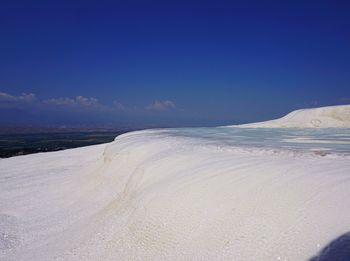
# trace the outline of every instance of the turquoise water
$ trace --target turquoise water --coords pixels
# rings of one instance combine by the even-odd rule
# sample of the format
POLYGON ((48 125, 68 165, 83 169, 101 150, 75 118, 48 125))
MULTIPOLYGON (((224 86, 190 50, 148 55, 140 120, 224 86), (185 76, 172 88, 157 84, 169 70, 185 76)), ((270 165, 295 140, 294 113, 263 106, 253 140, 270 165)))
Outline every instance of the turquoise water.
POLYGON ((236 146, 266 148, 272 148, 317 151, 324 151, 349 154, 350 152, 350 129, 340 129, 336 128, 322 129, 298 129, 294 128, 289 129, 283 128, 246 128, 224 127, 219 127, 215 128, 192 128, 168 129, 164 131, 167 135, 173 136, 184 137, 199 139, 206 144, 213 144, 227 146, 236 146))

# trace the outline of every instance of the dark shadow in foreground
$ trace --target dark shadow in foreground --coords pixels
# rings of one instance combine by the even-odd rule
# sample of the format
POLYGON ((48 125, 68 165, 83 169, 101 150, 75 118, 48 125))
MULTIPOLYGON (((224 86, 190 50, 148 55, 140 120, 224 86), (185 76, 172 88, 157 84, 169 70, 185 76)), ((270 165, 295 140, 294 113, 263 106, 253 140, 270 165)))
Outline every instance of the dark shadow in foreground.
POLYGON ((350 261, 350 232, 349 232, 342 235, 331 242, 318 253, 318 255, 310 259, 309 261, 350 261))

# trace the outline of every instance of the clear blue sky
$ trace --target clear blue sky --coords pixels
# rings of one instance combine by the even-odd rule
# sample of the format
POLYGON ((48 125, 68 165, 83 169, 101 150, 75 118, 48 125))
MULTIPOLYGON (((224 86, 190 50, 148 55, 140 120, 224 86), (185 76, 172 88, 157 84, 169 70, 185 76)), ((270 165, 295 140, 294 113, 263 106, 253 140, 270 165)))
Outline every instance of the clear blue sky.
POLYGON ((0 2, 0 102, 1 124, 12 122, 70 124, 84 122, 100 124, 114 123, 119 124, 127 123, 183 125, 208 125, 255 121, 278 117, 296 108, 350 103, 350 1, 344 1, 141 1, 5 1, 0 2))

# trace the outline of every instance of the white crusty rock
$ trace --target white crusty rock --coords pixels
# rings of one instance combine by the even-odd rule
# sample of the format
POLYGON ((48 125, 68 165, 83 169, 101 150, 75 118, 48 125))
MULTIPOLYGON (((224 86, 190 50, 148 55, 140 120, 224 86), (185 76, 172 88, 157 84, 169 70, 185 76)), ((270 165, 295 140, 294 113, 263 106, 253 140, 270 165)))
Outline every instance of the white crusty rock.
MULTIPOLYGON (((348 200, 350 196, 350 129, 315 130, 291 129, 258 130, 231 128, 195 128, 190 130, 151 130, 128 133, 117 137, 114 142, 63 151, 21 156, 0 160, 0 260, 12 261, 23 260, 67 260, 71 261, 92 260, 250 260, 310 260, 325 248, 327 253, 333 249, 340 254, 344 253, 330 243, 350 230, 350 210, 348 200)), ((249 125, 259 127, 349 127, 350 105, 295 111, 278 120, 249 125)), ((328 260, 350 260, 340 256, 328 260)))
POLYGON ((294 111, 281 118, 262 122, 246 124, 238 125, 231 127, 256 128, 350 128, 350 105, 341 105, 337 106, 332 106, 316 108, 306 109, 302 109, 294 111))

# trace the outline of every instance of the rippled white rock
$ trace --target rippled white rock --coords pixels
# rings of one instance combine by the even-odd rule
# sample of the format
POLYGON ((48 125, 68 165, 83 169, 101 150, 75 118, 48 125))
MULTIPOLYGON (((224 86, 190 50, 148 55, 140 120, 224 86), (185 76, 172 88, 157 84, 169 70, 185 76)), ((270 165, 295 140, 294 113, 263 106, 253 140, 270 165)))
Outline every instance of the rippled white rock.
POLYGON ((279 119, 262 122, 247 124, 239 125, 236 127, 253 128, 350 128, 350 105, 340 105, 338 106, 332 106, 309 109, 303 109, 294 111, 279 119))
POLYGON ((120 136, 112 143, 57 152, 43 153, 0 160, 0 260, 7 260, 299 260, 307 260, 314 256, 331 241, 350 230, 350 210, 348 202, 350 195, 350 149, 349 145, 350 129, 316 130, 249 130, 230 128, 203 128, 197 129, 155 130, 134 132, 120 136))

